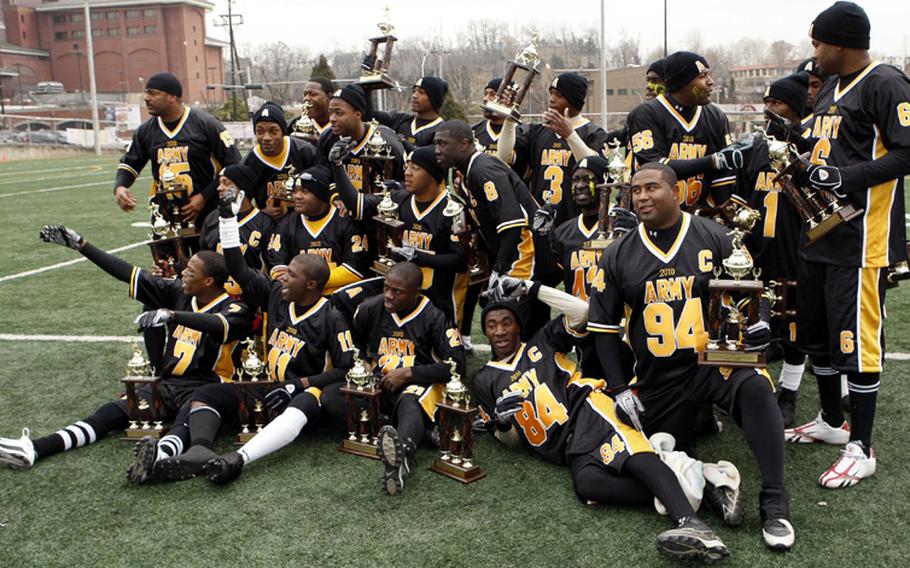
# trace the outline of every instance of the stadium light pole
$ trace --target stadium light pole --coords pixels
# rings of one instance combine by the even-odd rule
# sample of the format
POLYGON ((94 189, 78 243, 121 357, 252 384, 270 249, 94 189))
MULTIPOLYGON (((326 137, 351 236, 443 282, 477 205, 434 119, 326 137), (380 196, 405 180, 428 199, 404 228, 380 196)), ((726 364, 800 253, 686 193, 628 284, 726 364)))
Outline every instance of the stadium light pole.
POLYGON ((606 51, 605 26, 605 6, 606 0, 601 0, 600 5, 600 73, 601 77, 600 94, 601 101, 600 114, 601 127, 607 130, 607 111, 608 107, 607 100, 607 74, 606 51))
POLYGON ((664 23, 663 21, 664 27, 664 35, 663 40, 664 38, 663 51, 663 57, 666 58, 668 54, 667 43, 667 0, 664 0, 663 5, 664 3, 664 23))
POLYGON ((100 135, 98 105, 93 50, 93 42, 91 24, 89 1, 84 0, 84 15, 86 32, 86 38, 87 62, 89 74, 90 92, 92 122, 94 143, 94 150, 96 155, 101 155, 100 135))

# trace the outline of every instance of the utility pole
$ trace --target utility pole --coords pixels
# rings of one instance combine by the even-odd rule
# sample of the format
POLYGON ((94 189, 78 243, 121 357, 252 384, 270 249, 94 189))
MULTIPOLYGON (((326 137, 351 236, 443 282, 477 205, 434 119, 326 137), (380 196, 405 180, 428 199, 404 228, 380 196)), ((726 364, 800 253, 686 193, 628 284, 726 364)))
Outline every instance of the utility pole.
POLYGON ((667 41, 667 0, 664 0, 664 30, 663 57, 666 58, 668 54, 667 41))
POLYGON ((233 14, 233 6, 234 0, 227 0, 228 14, 220 14, 221 22, 214 24, 219 27, 225 27, 228 29, 230 49, 231 81, 232 112, 231 113, 233 121, 238 121, 237 96, 236 91, 238 87, 236 69, 237 61, 234 27, 243 24, 243 16, 238 14, 233 14))
POLYGON ((601 0, 600 5, 600 74, 601 77, 600 94, 601 103, 600 108, 600 115, 601 127, 607 130, 607 73, 606 50, 605 27, 605 6, 606 0, 601 0))
POLYGON ((96 83, 93 50, 93 42, 90 13, 89 0, 84 0, 84 15, 86 32, 87 58, 87 62, 89 74, 91 110, 94 144, 94 150, 96 155, 101 155, 100 132, 96 83))

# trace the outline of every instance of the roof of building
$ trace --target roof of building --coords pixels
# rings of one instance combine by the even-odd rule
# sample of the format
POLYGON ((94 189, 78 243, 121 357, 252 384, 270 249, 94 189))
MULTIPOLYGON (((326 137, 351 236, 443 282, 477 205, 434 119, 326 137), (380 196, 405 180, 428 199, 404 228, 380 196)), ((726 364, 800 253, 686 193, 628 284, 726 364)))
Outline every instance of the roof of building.
MULTIPOLYGON (((89 0, 90 8, 105 8, 164 5, 175 5, 186 4, 199 7, 207 10, 211 10, 215 7, 214 3, 204 0, 89 0)), ((36 5, 35 10, 41 12, 47 12, 79 9, 83 9, 84 5, 83 0, 60 0, 52 3, 36 5)))
POLYGON ((0 42, 0 53, 4 53, 14 55, 21 55, 39 57, 49 57, 50 53, 44 50, 25 47, 6 42, 0 42))

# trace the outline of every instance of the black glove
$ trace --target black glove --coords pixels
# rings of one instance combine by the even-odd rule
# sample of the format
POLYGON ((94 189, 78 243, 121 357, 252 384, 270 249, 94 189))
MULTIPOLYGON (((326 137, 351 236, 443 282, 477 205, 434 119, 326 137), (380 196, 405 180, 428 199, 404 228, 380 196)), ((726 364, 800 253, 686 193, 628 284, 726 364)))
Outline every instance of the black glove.
POLYGON ((383 190, 389 192, 403 189, 400 182, 395 180, 385 180, 381 182, 383 190))
POLYGON ((613 230, 620 234, 635 231, 637 228, 639 221, 635 213, 625 208, 615 206, 610 211, 609 215, 612 224, 613 230))
POLYGON ((546 204, 535 211, 532 222, 532 228, 538 235, 543 236, 547 235, 554 225, 556 217, 556 209, 550 204, 546 204))
POLYGON ((236 216, 240 209, 245 195, 244 191, 240 190, 238 191, 227 191, 224 195, 220 195, 218 201, 219 213, 221 217, 228 218, 234 216, 236 216))
POLYGON ((825 165, 810 164, 794 181, 800 186, 815 191, 826 191, 835 193, 840 197, 845 197, 842 187, 843 183, 841 172, 837 167, 825 165))
POLYGON ((366 71, 372 71, 375 63, 375 58, 368 53, 364 55, 361 64, 361 68, 366 71))
POLYGON ((156 327, 160 327, 173 319, 174 313, 170 310, 162 308, 161 309, 146 311, 139 315, 134 321, 137 325, 140 332, 156 327))
POLYGON ((342 137, 332 147, 329 152, 327 158, 329 162, 335 165, 341 165, 345 159, 351 154, 350 143, 350 137, 342 137))
POLYGON ((481 295, 489 301, 497 302, 502 300, 504 296, 504 292, 502 286, 502 276, 495 270, 491 272, 488 280, 488 284, 487 288, 481 295))
POLYGON ((770 326, 767 321, 760 320, 749 326, 743 334, 743 342, 746 347, 746 351, 763 351, 768 348, 772 337, 770 326))
POLYGON ((85 241, 79 234, 63 225, 47 225, 41 231, 39 235, 42 241, 57 244, 76 250, 80 248, 85 241))
POLYGON ((744 152, 750 150, 754 140, 751 136, 743 140, 729 145, 711 155, 715 170, 736 169, 742 168, 744 163, 744 152))
POLYGON ((502 294, 500 299, 507 300, 516 300, 525 295, 531 290, 534 284, 534 280, 524 280, 508 276, 504 276, 499 279, 499 288, 502 294))
POLYGON ((791 121, 767 109, 766 109, 763 114, 767 120, 766 129, 766 133, 779 141, 785 142, 789 141, 794 133, 794 123, 791 121))
POLYGON ((524 394, 520 391, 510 391, 497 398, 494 411, 494 418, 496 425, 502 429, 509 426, 511 418, 522 409, 525 398, 524 394))
POLYGON ((641 431, 643 430, 640 415, 644 414, 645 409, 639 398, 631 388, 627 388, 615 396, 614 401, 615 405, 614 409, 617 416, 624 423, 641 431))
POLYGON ((296 380, 290 380, 279 382, 274 389, 268 392, 264 397, 264 402, 267 408, 275 413, 279 413, 283 412, 292 399, 297 393, 302 391, 302 386, 300 382, 296 380))

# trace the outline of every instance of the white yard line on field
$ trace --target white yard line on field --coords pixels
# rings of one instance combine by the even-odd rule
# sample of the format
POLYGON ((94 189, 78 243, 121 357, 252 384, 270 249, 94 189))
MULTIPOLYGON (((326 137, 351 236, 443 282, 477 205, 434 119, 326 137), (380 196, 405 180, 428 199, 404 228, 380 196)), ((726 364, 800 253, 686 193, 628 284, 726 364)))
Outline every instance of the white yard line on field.
MULTIPOLYGON (((35 269, 0 277, 0 283, 7 281, 37 274, 83 262, 87 260, 84 256, 75 259, 35 269)), ((115 253, 120 252, 141 246, 146 244, 150 241, 145 240, 135 243, 107 251, 109 253, 115 253)))
MULTIPOLYGON (((0 172, 0 177, 14 176, 19 175, 30 175, 40 173, 59 172, 64 168, 57 166, 59 167, 39 170, 16 169, 4 172, 0 172)), ((78 165, 65 168, 68 170, 76 171, 88 168, 98 171, 104 170, 106 166, 101 164, 97 164, 93 165, 78 165)))
POLYGON ((37 190, 18 192, 14 193, 0 194, 0 198, 35 194, 58 191, 102 185, 109 185, 113 182, 110 180, 104 180, 102 181, 94 182, 74 185, 62 186, 37 190))
POLYGON ((100 171, 80 172, 76 173, 66 172, 57 172, 64 175, 33 178, 25 176, 20 180, 18 179, 4 179, 0 180, 0 186, 17 184, 24 185, 30 185, 36 182, 55 180, 66 181, 72 178, 92 176, 106 175, 110 172, 100 171))

